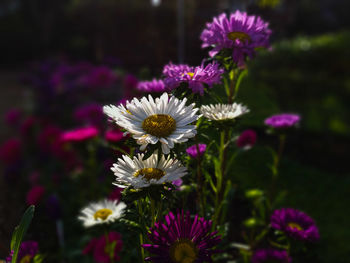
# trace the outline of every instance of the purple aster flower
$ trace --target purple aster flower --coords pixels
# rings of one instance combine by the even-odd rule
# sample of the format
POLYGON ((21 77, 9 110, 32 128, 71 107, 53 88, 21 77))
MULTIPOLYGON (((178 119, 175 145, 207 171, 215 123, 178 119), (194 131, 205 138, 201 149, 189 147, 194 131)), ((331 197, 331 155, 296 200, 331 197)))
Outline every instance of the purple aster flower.
POLYGON ((211 57, 215 56, 221 49, 232 49, 232 55, 233 59, 239 67, 244 66, 244 61, 247 56, 251 58, 255 55, 256 49, 261 47, 268 48, 269 46, 269 38, 271 34, 271 30, 268 28, 268 24, 259 17, 255 16, 249 16, 244 12, 237 11, 235 13, 231 13, 229 17, 224 13, 213 19, 212 23, 207 23, 205 28, 201 34, 200 39, 203 41, 202 48, 211 47, 215 47, 208 53, 211 57))
POLYGON ((139 82, 137 86, 137 90, 148 93, 153 92, 163 92, 167 90, 167 89, 163 81, 161 80, 154 79, 151 81, 143 81, 139 82))
POLYGON ((166 77, 164 81, 165 85, 171 90, 177 87, 182 83, 188 83, 190 89, 195 93, 200 93, 202 96, 204 92, 204 84, 211 88, 215 84, 220 83, 221 77, 225 70, 219 68, 219 64, 215 61, 205 66, 203 62, 200 66, 194 67, 182 64, 176 65, 170 63, 163 68, 163 73, 166 77))
POLYGON ((11 251, 8 257, 7 258, 6 256, 5 263, 11 263, 13 255, 14 255, 14 250, 11 250, 11 251))
POLYGON ((38 244, 36 241, 24 241, 20 246, 20 248, 18 254, 18 262, 22 263, 23 262, 31 262, 31 258, 32 260, 38 252, 39 249, 38 244))
POLYGON ((287 252, 288 251, 282 250, 273 249, 269 248, 271 249, 260 249, 255 251, 252 257, 252 263, 267 263, 271 262, 280 263, 288 263, 292 262, 291 256, 290 258, 287 252))
POLYGON ((277 210, 275 210, 271 216, 271 227, 282 231, 288 235, 294 238, 303 241, 317 242, 320 238, 319 234, 318 229, 313 219, 305 213, 295 209, 289 208, 284 208, 277 210))
POLYGON ((220 236, 217 236, 217 232, 210 232, 213 223, 202 218, 200 218, 197 214, 192 220, 189 212, 182 211, 175 215, 171 212, 165 216, 166 223, 158 222, 155 225, 150 231, 148 235, 149 239, 153 244, 146 244, 142 245, 146 250, 155 255, 147 258, 145 260, 157 263, 172 262, 176 263, 187 262, 199 262, 197 263, 211 261, 211 255, 217 251, 211 249, 218 244, 221 240, 220 236))
POLYGON ((300 116, 298 114, 294 114, 285 113, 281 114, 274 115, 266 119, 265 119, 264 123, 267 125, 272 127, 276 129, 282 129, 292 127, 298 124, 300 120, 300 116))
MULTIPOLYGON (((186 153, 193 158, 197 158, 198 157, 197 144, 191 146, 186 149, 186 153)), ((206 150, 207 145, 205 144, 198 144, 199 154, 201 156, 203 155, 206 150)))
POLYGON ((257 139, 257 135, 255 131, 251 129, 246 129, 248 130, 245 130, 241 133, 236 142, 237 147, 245 149, 250 149, 255 144, 257 139))

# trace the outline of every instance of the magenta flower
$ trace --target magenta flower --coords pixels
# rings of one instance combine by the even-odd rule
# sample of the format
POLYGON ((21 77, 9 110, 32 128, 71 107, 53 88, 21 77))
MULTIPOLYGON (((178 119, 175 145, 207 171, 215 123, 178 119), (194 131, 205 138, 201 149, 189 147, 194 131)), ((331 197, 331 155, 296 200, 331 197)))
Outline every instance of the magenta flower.
POLYGON ((317 242, 320 238, 318 229, 313 219, 305 213, 295 209, 289 208, 282 208, 278 210, 275 210, 271 216, 271 227, 275 229, 279 230, 283 232, 287 235, 299 240, 304 241, 317 242))
MULTIPOLYGON (((186 149, 186 153, 193 158, 198 158, 198 155, 197 144, 191 146, 186 149)), ((205 144, 198 144, 199 154, 199 156, 202 156, 206 150, 207 145, 205 144)))
POLYGON ((280 250, 274 249, 268 248, 270 249, 259 249, 255 251, 251 259, 252 263, 267 263, 271 262, 280 263, 288 263, 293 262, 291 258, 285 250, 280 250))
POLYGON ((151 81, 143 81, 139 82, 137 86, 137 90, 147 93, 158 92, 163 92, 167 90, 167 89, 163 81, 161 80, 154 79, 151 81))
POLYGON ((192 220, 189 212, 184 213, 183 211, 175 215, 171 212, 165 216, 166 223, 156 222, 154 227, 150 229, 148 236, 152 244, 143 244, 142 246, 152 254, 155 256, 146 257, 145 261, 151 261, 156 263, 173 262, 199 262, 197 263, 211 261, 211 255, 216 252, 213 248, 221 241, 220 236, 217 236, 217 232, 211 232, 212 222, 201 218, 197 214, 192 220))
POLYGON ((179 65, 175 65, 171 63, 165 66, 163 70, 163 73, 166 77, 164 81, 166 87, 171 90, 177 87, 182 83, 188 83, 188 87, 195 93, 199 93, 203 96, 205 84, 210 88, 215 84, 219 84, 221 80, 221 76, 224 72, 224 70, 219 68, 219 64, 215 61, 205 66, 202 62, 201 66, 193 67, 186 65, 181 64, 179 65))
POLYGON ((61 140, 64 142, 75 142, 84 141, 93 138, 97 136, 99 132, 97 128, 93 126, 89 126, 89 127, 80 128, 73 130, 64 132, 61 137, 61 140))
POLYGON ((15 163, 20 159, 21 151, 21 141, 17 138, 11 138, 4 142, 0 147, 0 160, 4 163, 8 165, 14 164, 15 163))
POLYGON ((32 259, 38 254, 39 250, 38 243, 35 241, 26 241, 21 243, 17 258, 18 262, 23 263, 28 263, 32 262, 32 259))
POLYGON ((117 129, 113 129, 111 130, 107 130, 105 133, 105 139, 110 142, 118 142, 126 138, 126 136, 124 136, 124 132, 121 131, 117 129))
POLYGON ((246 57, 252 58, 256 54, 256 49, 261 47, 268 48, 269 46, 269 38, 271 34, 271 30, 268 28, 268 24, 259 17, 255 16, 249 16, 244 12, 236 11, 235 13, 231 13, 229 17, 224 13, 213 19, 212 23, 207 23, 205 28, 201 34, 200 38, 203 41, 202 48, 213 47, 209 54, 212 58, 223 49, 232 49, 232 56, 235 63, 240 67, 244 66, 246 57))
POLYGON ((98 263, 107 263, 111 262, 111 258, 115 261, 119 261, 120 259, 119 255, 118 254, 122 249, 123 245, 120 234, 116 232, 109 232, 108 235, 108 242, 106 242, 106 236, 104 235, 98 238, 95 238, 90 241, 84 249, 82 253, 85 254, 93 253, 94 260, 98 263))
POLYGON ((11 250, 9 255, 7 258, 6 256, 5 263, 11 263, 14 253, 14 250, 11 250))
POLYGON ((247 129, 241 133, 236 142, 237 147, 245 149, 250 149, 255 144, 257 139, 257 135, 255 131, 251 129, 247 129))
POLYGON ((26 199, 27 204, 30 205, 37 205, 41 200, 46 190, 45 189, 43 186, 38 185, 33 187, 32 187, 27 194, 26 199))
POLYGON ((282 129, 289 128, 295 126, 299 123, 300 119, 300 116, 297 114, 282 113, 284 114, 280 114, 274 115, 266 119, 265 119, 264 123, 269 126, 276 129, 282 129))

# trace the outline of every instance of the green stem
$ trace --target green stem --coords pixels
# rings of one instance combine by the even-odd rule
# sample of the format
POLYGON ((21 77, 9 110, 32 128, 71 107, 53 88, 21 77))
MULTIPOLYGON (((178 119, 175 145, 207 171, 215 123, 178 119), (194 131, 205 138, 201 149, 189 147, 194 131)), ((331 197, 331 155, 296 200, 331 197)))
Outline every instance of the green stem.
POLYGON ((200 213, 202 217, 203 216, 205 215, 205 209, 203 197, 203 177, 201 173, 202 170, 201 165, 201 158, 200 154, 199 145, 197 139, 196 137, 196 141, 197 159, 197 177, 198 191, 198 195, 197 195, 200 213))
POLYGON ((286 136, 285 134, 280 134, 279 137, 279 144, 277 152, 277 155, 275 156, 272 168, 272 181, 271 185, 270 198, 272 202, 274 197, 276 185, 279 173, 279 165, 283 152, 285 146, 286 136))
POLYGON ((154 199, 150 197, 151 213, 151 227, 153 227, 155 223, 156 218, 155 209, 155 201, 154 199))
POLYGON ((225 189, 224 187, 226 178, 225 177, 226 162, 227 150, 225 143, 227 140, 227 131, 223 130, 220 135, 220 145, 219 158, 221 166, 220 168, 221 168, 220 178, 217 179, 217 189, 215 201, 215 211, 213 219, 213 229, 215 229, 218 221, 218 217, 219 219, 222 207, 222 203, 224 196, 225 189))
POLYGON ((143 262, 145 257, 144 248, 142 246, 144 242, 143 237, 143 231, 145 227, 145 222, 144 224, 143 216, 142 205, 141 200, 138 200, 137 203, 139 215, 143 229, 140 233, 139 236, 140 246, 141 262, 143 262))

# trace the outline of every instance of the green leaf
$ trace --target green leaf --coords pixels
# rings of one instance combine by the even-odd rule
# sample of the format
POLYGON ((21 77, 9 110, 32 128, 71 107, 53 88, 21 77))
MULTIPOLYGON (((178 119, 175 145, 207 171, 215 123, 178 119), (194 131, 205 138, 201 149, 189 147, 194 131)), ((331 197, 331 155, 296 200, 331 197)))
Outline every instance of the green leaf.
POLYGON ((33 263, 39 263, 43 262, 44 258, 44 256, 40 254, 36 254, 34 258, 33 259, 33 263))
POLYGON ((14 252, 11 263, 16 263, 20 245, 22 241, 23 237, 27 231, 28 228, 30 224, 34 214, 35 206, 31 205, 25 212, 21 219, 20 223, 15 229, 12 236, 11 243, 11 251, 15 251, 14 252))

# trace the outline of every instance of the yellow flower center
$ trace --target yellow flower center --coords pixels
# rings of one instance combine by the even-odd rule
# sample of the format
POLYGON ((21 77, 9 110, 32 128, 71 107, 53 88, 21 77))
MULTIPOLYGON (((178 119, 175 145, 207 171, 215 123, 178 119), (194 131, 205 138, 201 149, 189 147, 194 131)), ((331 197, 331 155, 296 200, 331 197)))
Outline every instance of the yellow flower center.
POLYGON ((198 250, 192 241, 187 239, 179 239, 175 243, 174 242, 170 248, 170 255, 174 263, 194 263, 197 258, 197 254, 198 250))
POLYGON ((304 229, 298 224, 294 222, 290 222, 291 223, 287 223, 289 224, 287 225, 293 229, 302 230, 304 229))
POLYGON ((170 135, 176 128, 176 122, 170 115, 160 114, 156 114, 148 117, 143 121, 142 125, 143 131, 144 129, 147 133, 157 137, 166 137, 170 135))
POLYGON ((138 170, 134 175, 134 177, 137 177, 141 175, 146 179, 149 181, 152 179, 154 179, 158 180, 164 176, 165 174, 165 172, 157 168, 145 168, 138 170))
POLYGON ((20 261, 20 263, 30 263, 32 258, 33 257, 29 254, 23 257, 22 258, 20 261))
POLYGON ((194 74, 193 72, 187 72, 186 74, 190 76, 191 80, 193 78, 194 74))
POLYGON ((238 39, 243 42, 249 41, 247 42, 250 43, 252 41, 249 35, 243 32, 235 31, 237 32, 231 32, 227 34, 227 36, 230 40, 235 41, 237 39, 238 39))
POLYGON ((105 220, 113 213, 113 211, 109 209, 105 208, 104 208, 102 209, 101 209, 95 212, 94 217, 95 220, 99 219, 98 218, 104 221, 105 220))

